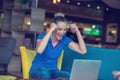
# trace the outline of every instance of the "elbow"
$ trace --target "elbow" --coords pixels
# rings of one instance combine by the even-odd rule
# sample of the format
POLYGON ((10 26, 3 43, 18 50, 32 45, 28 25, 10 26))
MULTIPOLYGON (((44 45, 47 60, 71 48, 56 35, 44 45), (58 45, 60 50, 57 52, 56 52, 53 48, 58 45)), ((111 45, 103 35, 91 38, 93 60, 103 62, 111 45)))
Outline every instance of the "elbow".
POLYGON ((86 54, 88 52, 85 50, 83 51, 81 51, 80 54, 86 54))
POLYGON ((36 49, 36 52, 40 54, 42 54, 43 51, 41 50, 36 49))
POLYGON ((41 51, 37 51, 37 53, 42 54, 42 52, 41 51))

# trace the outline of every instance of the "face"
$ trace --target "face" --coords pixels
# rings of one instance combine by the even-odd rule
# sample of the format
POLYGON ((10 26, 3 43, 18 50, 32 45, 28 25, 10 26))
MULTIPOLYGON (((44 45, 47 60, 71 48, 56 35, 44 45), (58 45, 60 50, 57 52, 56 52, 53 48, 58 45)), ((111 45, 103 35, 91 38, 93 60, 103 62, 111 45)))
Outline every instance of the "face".
POLYGON ((67 23, 65 22, 59 21, 61 22, 57 22, 57 26, 58 26, 54 33, 54 35, 56 39, 57 40, 61 40, 64 35, 65 35, 67 28, 67 23))

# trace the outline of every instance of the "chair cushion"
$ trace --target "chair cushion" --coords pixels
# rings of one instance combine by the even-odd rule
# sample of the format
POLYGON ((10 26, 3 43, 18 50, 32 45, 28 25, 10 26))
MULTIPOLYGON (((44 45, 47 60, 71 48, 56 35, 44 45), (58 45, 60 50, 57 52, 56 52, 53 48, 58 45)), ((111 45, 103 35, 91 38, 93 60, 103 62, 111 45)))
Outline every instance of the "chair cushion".
POLYGON ((32 62, 36 54, 36 51, 30 50, 31 49, 26 49, 27 59, 28 63, 28 67, 29 65, 31 68, 32 62))
POLYGON ((16 80, 16 77, 8 75, 0 75, 0 80, 16 80))

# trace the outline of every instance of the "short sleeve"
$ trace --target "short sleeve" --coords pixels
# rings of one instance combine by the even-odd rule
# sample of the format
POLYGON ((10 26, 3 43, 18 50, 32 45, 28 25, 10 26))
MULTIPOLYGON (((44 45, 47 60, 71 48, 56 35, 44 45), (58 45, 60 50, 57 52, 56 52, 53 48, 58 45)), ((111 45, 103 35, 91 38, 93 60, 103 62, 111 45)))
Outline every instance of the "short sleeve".
POLYGON ((45 33, 42 33, 38 35, 37 40, 40 39, 42 39, 45 35, 45 33))
POLYGON ((64 36, 64 43, 67 47, 71 41, 72 43, 72 39, 66 36, 64 36))

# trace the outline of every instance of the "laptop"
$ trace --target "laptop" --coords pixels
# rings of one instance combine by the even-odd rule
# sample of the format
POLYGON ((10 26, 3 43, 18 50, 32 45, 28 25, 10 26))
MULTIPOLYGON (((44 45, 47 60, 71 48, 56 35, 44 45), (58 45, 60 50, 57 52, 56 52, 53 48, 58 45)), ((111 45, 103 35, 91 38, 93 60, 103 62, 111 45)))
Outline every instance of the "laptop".
POLYGON ((98 80, 98 76, 100 68, 101 62, 101 60, 89 60, 79 59, 75 59, 73 62, 73 64, 70 76, 70 80, 98 80))

